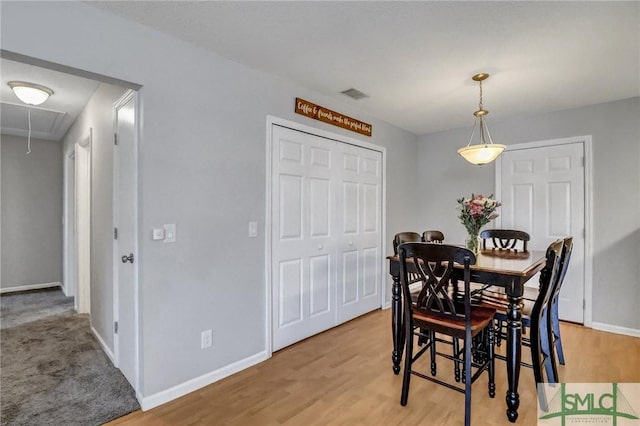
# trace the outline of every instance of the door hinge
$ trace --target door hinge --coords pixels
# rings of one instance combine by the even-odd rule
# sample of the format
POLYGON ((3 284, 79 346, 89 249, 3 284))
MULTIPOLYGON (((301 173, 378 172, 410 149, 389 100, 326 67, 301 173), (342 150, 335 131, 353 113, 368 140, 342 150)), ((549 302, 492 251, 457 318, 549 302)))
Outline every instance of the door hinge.
POLYGON ((585 157, 583 157, 585 156, 581 157, 581 162, 583 169, 585 166, 585 157))
POLYGON ((117 240, 118 238, 118 228, 116 227, 114 227, 114 240, 117 240))
POLYGON ((114 333, 117 334, 118 334, 118 323, 116 320, 114 323, 114 333))
POLYGON ((116 133, 114 133, 114 144, 117 145, 118 145, 118 134, 116 133))
POLYGON ((583 299, 583 311, 586 310, 586 299, 583 299))
POLYGON ((583 228, 582 233, 583 240, 585 237, 586 239, 586 228, 583 228))

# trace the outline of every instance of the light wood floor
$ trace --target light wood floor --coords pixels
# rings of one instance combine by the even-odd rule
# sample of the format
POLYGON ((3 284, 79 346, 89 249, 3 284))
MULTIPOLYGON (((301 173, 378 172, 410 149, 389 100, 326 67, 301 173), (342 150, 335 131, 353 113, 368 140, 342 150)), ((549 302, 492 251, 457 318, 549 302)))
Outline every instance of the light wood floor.
MULTIPOLYGON (((460 425, 464 418, 464 395, 414 376, 412 380, 408 405, 404 408, 399 403, 402 378, 393 374, 391 366, 391 341, 390 310, 374 312, 275 353, 271 359, 181 398, 146 412, 138 411, 115 421, 110 425, 407 425, 460 425)), ((640 339, 587 329, 573 324, 561 324, 567 365, 558 367, 562 382, 640 382, 640 339)), ((509 425, 505 414, 506 370, 503 361, 497 361, 496 399, 488 398, 486 374, 474 383, 472 402, 472 422, 477 425, 509 425)), ((536 405, 532 369, 522 368, 519 389, 521 400, 517 425, 536 425, 536 405)), ((439 376, 452 376, 451 361, 439 359, 439 376)), ((529 359, 527 351, 524 358, 529 359)))

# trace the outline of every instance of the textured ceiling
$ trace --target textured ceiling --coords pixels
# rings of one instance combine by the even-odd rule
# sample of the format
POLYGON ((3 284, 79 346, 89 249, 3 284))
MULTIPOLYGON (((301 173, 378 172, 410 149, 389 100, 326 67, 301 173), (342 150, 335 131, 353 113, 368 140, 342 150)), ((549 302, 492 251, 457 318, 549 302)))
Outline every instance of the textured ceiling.
POLYGON ((640 95, 640 2, 311 2, 190 2, 121 1, 87 3, 211 50, 236 62, 279 76, 338 99, 357 105, 360 110, 417 134, 421 134, 471 125, 478 100, 478 86, 470 78, 474 73, 487 72, 492 76, 484 85, 485 107, 491 111, 489 121, 516 115, 542 113, 632 97, 640 95), (368 98, 356 101, 338 93, 353 86, 367 94, 368 98))
POLYGON ((31 125, 33 138, 58 141, 65 135, 68 129, 83 109, 100 83, 96 81, 21 63, 5 59, 0 59, 1 81, 0 87, 1 113, 0 125, 2 134, 27 137, 28 131, 28 119, 27 112, 31 108, 31 125), (28 106, 20 101, 9 87, 7 83, 14 80, 34 83, 46 86, 53 90, 53 95, 49 99, 39 106, 28 106))

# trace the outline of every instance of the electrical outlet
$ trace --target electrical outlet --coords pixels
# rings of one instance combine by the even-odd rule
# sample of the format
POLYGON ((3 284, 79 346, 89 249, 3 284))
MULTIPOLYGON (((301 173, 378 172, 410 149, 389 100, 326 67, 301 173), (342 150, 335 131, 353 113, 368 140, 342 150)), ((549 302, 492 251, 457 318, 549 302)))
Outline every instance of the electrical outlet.
POLYGON ((212 331, 210 328, 209 330, 205 330, 201 332, 201 349, 203 349, 212 347, 212 331))

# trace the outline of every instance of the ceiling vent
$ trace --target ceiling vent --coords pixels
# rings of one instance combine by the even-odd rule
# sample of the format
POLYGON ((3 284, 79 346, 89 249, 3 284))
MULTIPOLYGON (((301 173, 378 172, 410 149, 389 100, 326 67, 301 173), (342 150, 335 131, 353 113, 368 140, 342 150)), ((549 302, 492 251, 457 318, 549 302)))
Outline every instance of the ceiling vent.
POLYGON ((354 88, 350 88, 341 92, 343 94, 352 98, 356 100, 369 97, 368 95, 354 88))

